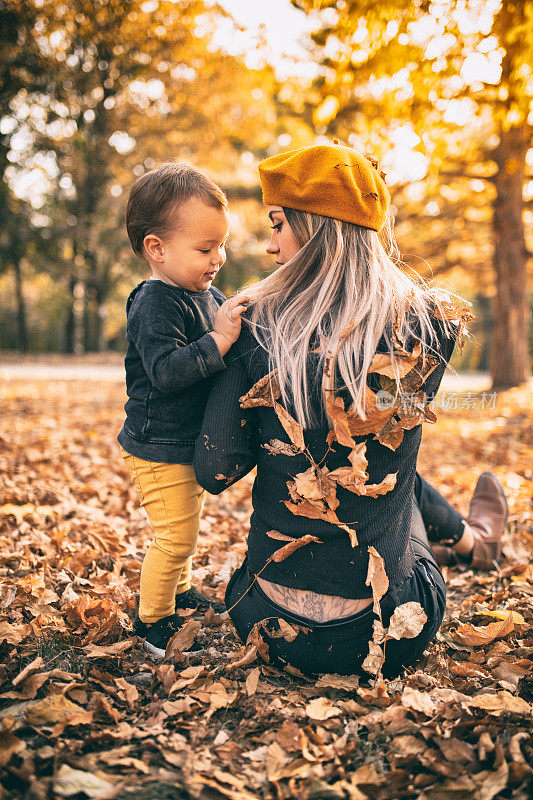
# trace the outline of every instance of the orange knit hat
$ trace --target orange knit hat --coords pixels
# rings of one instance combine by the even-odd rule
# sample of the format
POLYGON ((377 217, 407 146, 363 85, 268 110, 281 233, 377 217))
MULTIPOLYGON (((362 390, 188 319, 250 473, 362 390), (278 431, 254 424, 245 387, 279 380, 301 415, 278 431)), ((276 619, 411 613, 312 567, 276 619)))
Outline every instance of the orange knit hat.
POLYGON ((258 165, 263 192, 263 202, 267 205, 279 205, 353 223, 378 231, 383 227, 390 202, 390 195, 377 162, 364 156, 350 148, 338 144, 313 146, 278 154, 264 160, 258 165))

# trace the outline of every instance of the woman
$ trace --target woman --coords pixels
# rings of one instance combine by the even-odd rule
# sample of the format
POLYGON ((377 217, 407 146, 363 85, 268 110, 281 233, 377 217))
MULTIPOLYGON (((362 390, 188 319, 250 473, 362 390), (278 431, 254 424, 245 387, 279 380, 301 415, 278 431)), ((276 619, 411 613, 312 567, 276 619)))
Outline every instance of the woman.
POLYGON ((199 483, 215 495, 257 466, 246 561, 231 577, 225 600, 236 629, 243 641, 257 625, 272 661, 307 672, 357 673, 368 653, 374 618, 371 587, 366 583, 370 547, 381 556, 390 586, 379 605, 385 629, 396 606, 411 601, 420 603, 428 619, 417 638, 388 641, 383 673, 391 677, 420 656, 441 625, 445 604, 445 584, 425 535, 453 546, 441 548, 440 557, 487 567, 498 555, 507 512, 504 494, 492 473, 484 473, 477 485, 467 522, 415 472, 423 419, 435 418, 427 406, 437 390, 467 312, 400 271, 380 241, 378 231, 388 231, 389 193, 377 164, 338 144, 294 150, 265 160, 259 166, 264 200, 274 233, 266 251, 276 256, 278 270, 246 292, 252 297, 241 336, 227 356, 227 369, 215 380, 193 462, 199 483), (291 623, 289 634, 279 619, 291 623))

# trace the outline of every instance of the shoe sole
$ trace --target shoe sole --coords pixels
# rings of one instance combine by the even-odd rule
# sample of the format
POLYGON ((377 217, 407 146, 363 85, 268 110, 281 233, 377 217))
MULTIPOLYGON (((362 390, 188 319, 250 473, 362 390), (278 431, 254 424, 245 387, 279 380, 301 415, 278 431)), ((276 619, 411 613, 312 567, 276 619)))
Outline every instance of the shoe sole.
MULTIPOLYGON (((229 613, 226 611, 220 613, 215 611, 214 613, 223 621, 226 621, 230 619, 229 613)), ((196 612, 194 613, 203 614, 207 613, 208 609, 204 609, 200 610, 196 610, 196 612)), ((179 614, 179 610, 175 613, 179 614)))
MULTIPOLYGON (((153 660, 160 660, 164 659, 166 651, 156 647, 145 640, 143 645, 146 652, 148 652, 153 660)), ((197 650, 187 651, 182 652, 184 656, 199 655, 203 654, 205 652, 205 648, 201 648, 197 650)))
POLYGON ((504 490, 500 482, 495 474, 489 471, 485 471, 479 476, 478 481, 481 477, 485 475, 490 477, 496 484, 500 492, 502 498, 505 504, 506 512, 506 518, 504 524, 505 525, 507 521, 509 514, 509 509, 508 504, 504 490))
MULTIPOLYGON (((229 613, 227 611, 219 612, 213 609, 214 612, 221 620, 226 621, 230 619, 229 613)), ((204 609, 196 608, 194 613, 203 614, 207 613, 207 612, 211 606, 204 609)), ((176 609, 176 613, 180 614, 179 611, 184 609, 176 609)))

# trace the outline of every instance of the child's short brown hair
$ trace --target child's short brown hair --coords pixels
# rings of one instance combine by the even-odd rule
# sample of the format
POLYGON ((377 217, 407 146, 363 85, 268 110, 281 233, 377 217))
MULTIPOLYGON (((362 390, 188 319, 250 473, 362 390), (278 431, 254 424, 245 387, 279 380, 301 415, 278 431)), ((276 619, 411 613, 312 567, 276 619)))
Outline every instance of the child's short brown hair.
POLYGON ((163 238, 175 222, 179 206, 193 197, 197 197, 207 205, 222 210, 228 210, 227 199, 220 187, 192 166, 181 162, 163 164, 138 178, 131 190, 127 206, 126 217, 127 232, 134 252, 140 256, 144 256, 144 238, 150 233, 163 238))

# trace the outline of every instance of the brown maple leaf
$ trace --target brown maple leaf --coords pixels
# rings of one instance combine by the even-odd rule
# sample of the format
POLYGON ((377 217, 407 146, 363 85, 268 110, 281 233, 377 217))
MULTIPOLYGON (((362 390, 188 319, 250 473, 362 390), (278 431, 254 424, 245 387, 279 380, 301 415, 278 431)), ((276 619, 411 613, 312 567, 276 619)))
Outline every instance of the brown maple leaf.
POLYGON ((314 500, 302 499, 297 493, 293 482, 288 482, 287 485, 292 499, 296 502, 287 501, 283 501, 286 506, 294 515, 306 517, 310 519, 319 519, 341 528, 349 533, 352 544, 355 548, 357 544, 356 532, 346 524, 341 522, 338 518, 334 510, 326 506, 324 502, 320 500, 314 500))
POLYGON ((366 457, 366 442, 363 442, 358 445, 355 445, 348 457, 352 465, 351 467, 341 467, 336 469, 329 473, 329 478, 336 481, 343 487, 357 494, 362 494, 359 490, 365 483, 368 478, 366 470, 368 463, 366 457))
POLYGON ((330 478, 330 474, 326 469, 313 465, 309 469, 295 476, 294 485, 295 490, 300 497, 312 501, 319 500, 323 500, 328 507, 334 510, 338 507, 339 502, 336 496, 336 482, 330 478))

